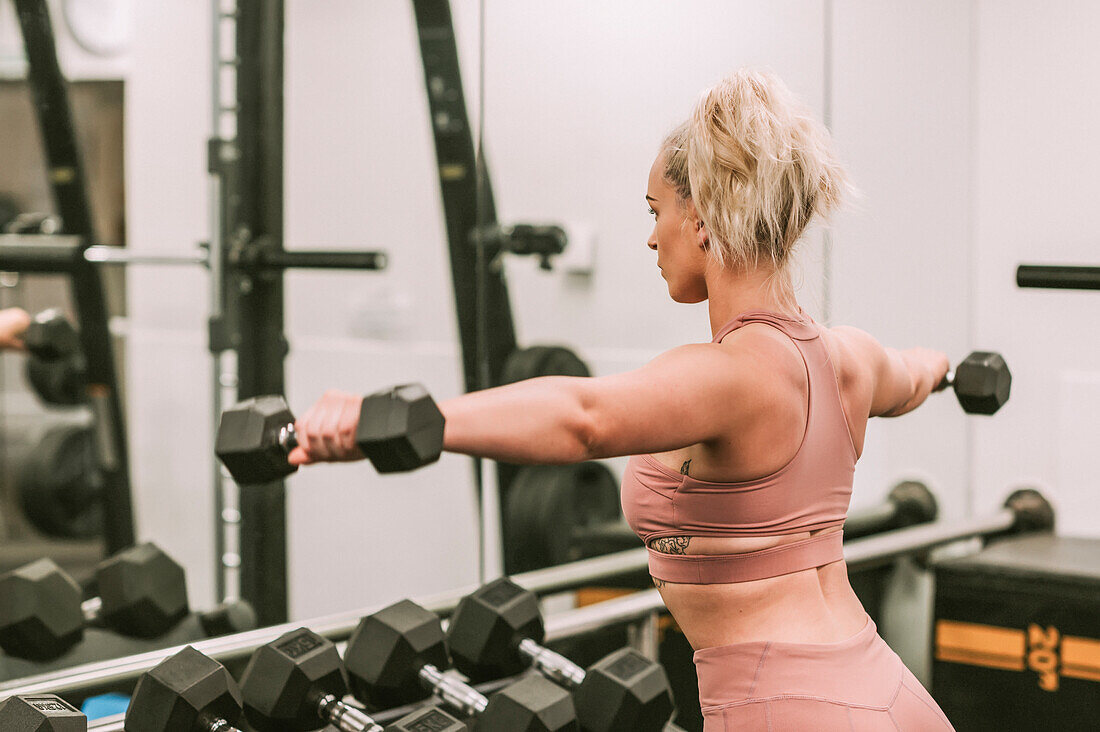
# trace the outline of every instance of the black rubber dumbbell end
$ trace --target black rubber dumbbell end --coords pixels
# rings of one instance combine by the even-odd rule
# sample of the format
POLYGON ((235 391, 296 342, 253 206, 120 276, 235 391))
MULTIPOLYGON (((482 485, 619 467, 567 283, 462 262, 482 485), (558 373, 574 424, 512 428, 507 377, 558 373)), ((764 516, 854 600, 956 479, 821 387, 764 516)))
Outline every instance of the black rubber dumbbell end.
POLYGON ((1017 532, 1028 532, 1053 531, 1055 524, 1055 512, 1053 507, 1049 502, 1038 490, 1031 488, 1023 488, 1013 491, 1007 498, 1004 505, 1016 514, 1016 520, 1012 529, 1017 532))
POLYGON ((435 462, 440 456, 443 446, 444 417, 425 387, 419 384, 406 384, 372 394, 363 399, 356 435, 356 444, 379 473, 387 473, 409 471, 435 462))
POLYGON ((450 664, 440 617, 410 600, 402 600, 362 619, 346 645, 344 660, 352 693, 369 707, 384 709, 417 702, 430 694, 420 683, 418 673, 427 664, 443 670, 450 664))
POLYGON ((270 395, 247 399, 224 411, 220 420, 215 443, 215 452, 236 482, 243 485, 269 483, 296 472, 297 468, 287 462, 289 443, 279 438, 296 421, 283 396, 270 395))
POLYGON ((121 634, 141 638, 156 638, 168 632, 190 612, 184 568, 153 543, 144 543, 124 550, 107 559, 96 568, 96 579, 102 603, 98 615, 99 622, 121 634))
POLYGON ((0 576, 0 597, 5 598, 0 604, 0 648, 12 656, 38 661, 50 660, 63 654, 83 638, 84 616, 81 610, 82 591, 74 580, 49 558, 43 558, 0 576))
POLYGON ((59 308, 51 308, 36 315, 23 335, 23 339, 26 350, 33 356, 44 361, 56 361, 73 356, 80 351, 79 335, 72 324, 59 308))
POLYGON ((486 710, 475 718, 474 729, 478 732, 494 732, 498 730, 514 730, 524 732, 574 732, 578 730, 577 715, 572 696, 568 691, 539 676, 529 676, 506 687, 489 698, 486 710))
POLYGON ((290 732, 316 729, 322 726, 319 702, 327 694, 338 700, 347 695, 348 689, 339 655, 334 644, 306 628, 298 628, 255 650, 241 677, 240 684, 247 719, 254 728, 263 732, 271 731, 290 732))
POLYGON ((906 480, 895 485, 888 495, 888 500, 896 506, 897 526, 902 527, 933 521, 938 514, 938 505, 934 495, 922 481, 906 480))
POLYGON ((174 732, 178 730, 195 730, 232 729, 242 715, 242 696, 238 685, 221 664, 189 646, 141 676, 125 716, 124 732, 174 732))
POLYGON ((519 674, 530 665, 530 661, 518 652, 519 643, 525 638, 541 645, 546 637, 537 595, 521 587, 505 576, 487 584, 460 600, 453 613, 447 632, 448 646, 456 668, 477 682, 519 674))
POLYGON ((87 722, 85 715, 60 698, 52 694, 13 696, 0 702, 0 728, 6 732, 87 732, 87 722))
POLYGON ((251 604, 244 600, 238 599, 222 603, 211 609, 199 614, 199 619, 205 634, 209 637, 217 637, 252 630, 258 627, 258 621, 256 613, 251 604))
POLYGON ((972 414, 993 415, 1009 400, 1011 384, 1011 374, 1004 359, 1000 354, 992 352, 972 352, 956 367, 953 385, 958 399, 965 412, 972 414))
POLYGON ((579 718, 585 720, 585 729, 598 732, 628 729, 643 732, 657 732, 664 729, 674 710, 669 681, 663 667, 628 647, 611 653, 589 668, 584 681, 574 694, 574 700, 579 718))

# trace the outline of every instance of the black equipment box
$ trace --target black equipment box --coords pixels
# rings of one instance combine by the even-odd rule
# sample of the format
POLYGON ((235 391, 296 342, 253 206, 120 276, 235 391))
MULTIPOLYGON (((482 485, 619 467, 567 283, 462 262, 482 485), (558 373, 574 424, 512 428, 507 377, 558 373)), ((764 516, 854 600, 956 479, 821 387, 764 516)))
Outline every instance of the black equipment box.
POLYGON ((942 561, 935 566, 936 590, 933 641, 932 694, 957 730, 1100 730, 1100 540, 1059 537, 1041 534, 997 541, 973 556, 942 561))

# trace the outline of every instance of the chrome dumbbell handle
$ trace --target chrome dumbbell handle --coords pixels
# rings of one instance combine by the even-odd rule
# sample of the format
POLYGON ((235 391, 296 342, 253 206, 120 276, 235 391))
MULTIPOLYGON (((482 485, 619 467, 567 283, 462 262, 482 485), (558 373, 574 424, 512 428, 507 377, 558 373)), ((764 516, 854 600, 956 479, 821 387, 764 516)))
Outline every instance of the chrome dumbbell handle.
POLYGON ((488 701, 486 697, 465 683, 444 674, 435 666, 429 664, 422 667, 418 675, 423 685, 437 695, 449 706, 467 715, 472 716, 484 712, 488 705, 488 701))
POLYGON ((561 655, 540 645, 532 640, 525 638, 520 642, 519 649, 520 653, 531 661, 532 666, 543 675, 556 683, 562 684, 575 689, 583 683, 586 675, 584 670, 568 659, 561 655))
POLYGON ((318 700, 317 707, 319 716, 341 732, 383 732, 383 728, 359 710, 344 703, 331 694, 325 694, 318 700))

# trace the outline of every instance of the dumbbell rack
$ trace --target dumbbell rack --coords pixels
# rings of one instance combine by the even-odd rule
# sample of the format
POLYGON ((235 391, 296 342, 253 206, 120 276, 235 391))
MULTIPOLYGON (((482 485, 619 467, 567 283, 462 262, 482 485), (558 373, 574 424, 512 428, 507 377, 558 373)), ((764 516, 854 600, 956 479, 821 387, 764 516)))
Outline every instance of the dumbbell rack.
MULTIPOLYGON (((1028 531, 1049 531, 1053 523, 1053 511, 1039 493, 1025 491, 1012 494, 1003 508, 985 515, 957 521, 919 525, 845 543, 844 553, 850 572, 886 564, 902 556, 913 556, 946 544, 975 537, 986 539, 1028 531)), ((141 674, 180 649, 178 647, 78 666, 0 684, 0 697, 48 692, 76 698, 131 683, 141 674)), ((641 548, 512 576, 513 582, 542 596, 590 586, 645 570, 648 561, 647 550, 641 548)), ((287 623, 194 643, 196 649, 225 664, 240 663, 259 647, 302 625, 336 642, 348 640, 362 616, 378 611, 379 607, 369 607, 293 623, 287 623)), ((656 590, 646 590, 572 611, 549 615, 546 625, 548 641, 585 634, 608 626, 649 621, 665 607, 656 590)), ((477 589, 475 585, 416 599, 424 607, 445 616, 451 613, 461 598, 477 589)), ((652 638, 640 639, 639 650, 648 655, 653 652, 652 638)))

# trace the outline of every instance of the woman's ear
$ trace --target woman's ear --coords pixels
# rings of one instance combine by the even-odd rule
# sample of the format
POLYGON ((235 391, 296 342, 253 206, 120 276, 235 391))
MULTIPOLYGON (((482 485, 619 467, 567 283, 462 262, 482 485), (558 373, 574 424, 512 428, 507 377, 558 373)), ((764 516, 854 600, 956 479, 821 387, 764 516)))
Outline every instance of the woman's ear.
POLYGON ((695 223, 696 231, 696 236, 698 245, 705 250, 709 245, 709 237, 705 223, 700 219, 696 219, 695 223))
POLYGON ((706 226, 693 203, 690 199, 687 203, 687 218, 696 235, 697 244, 705 250, 709 244, 709 238, 706 226))

